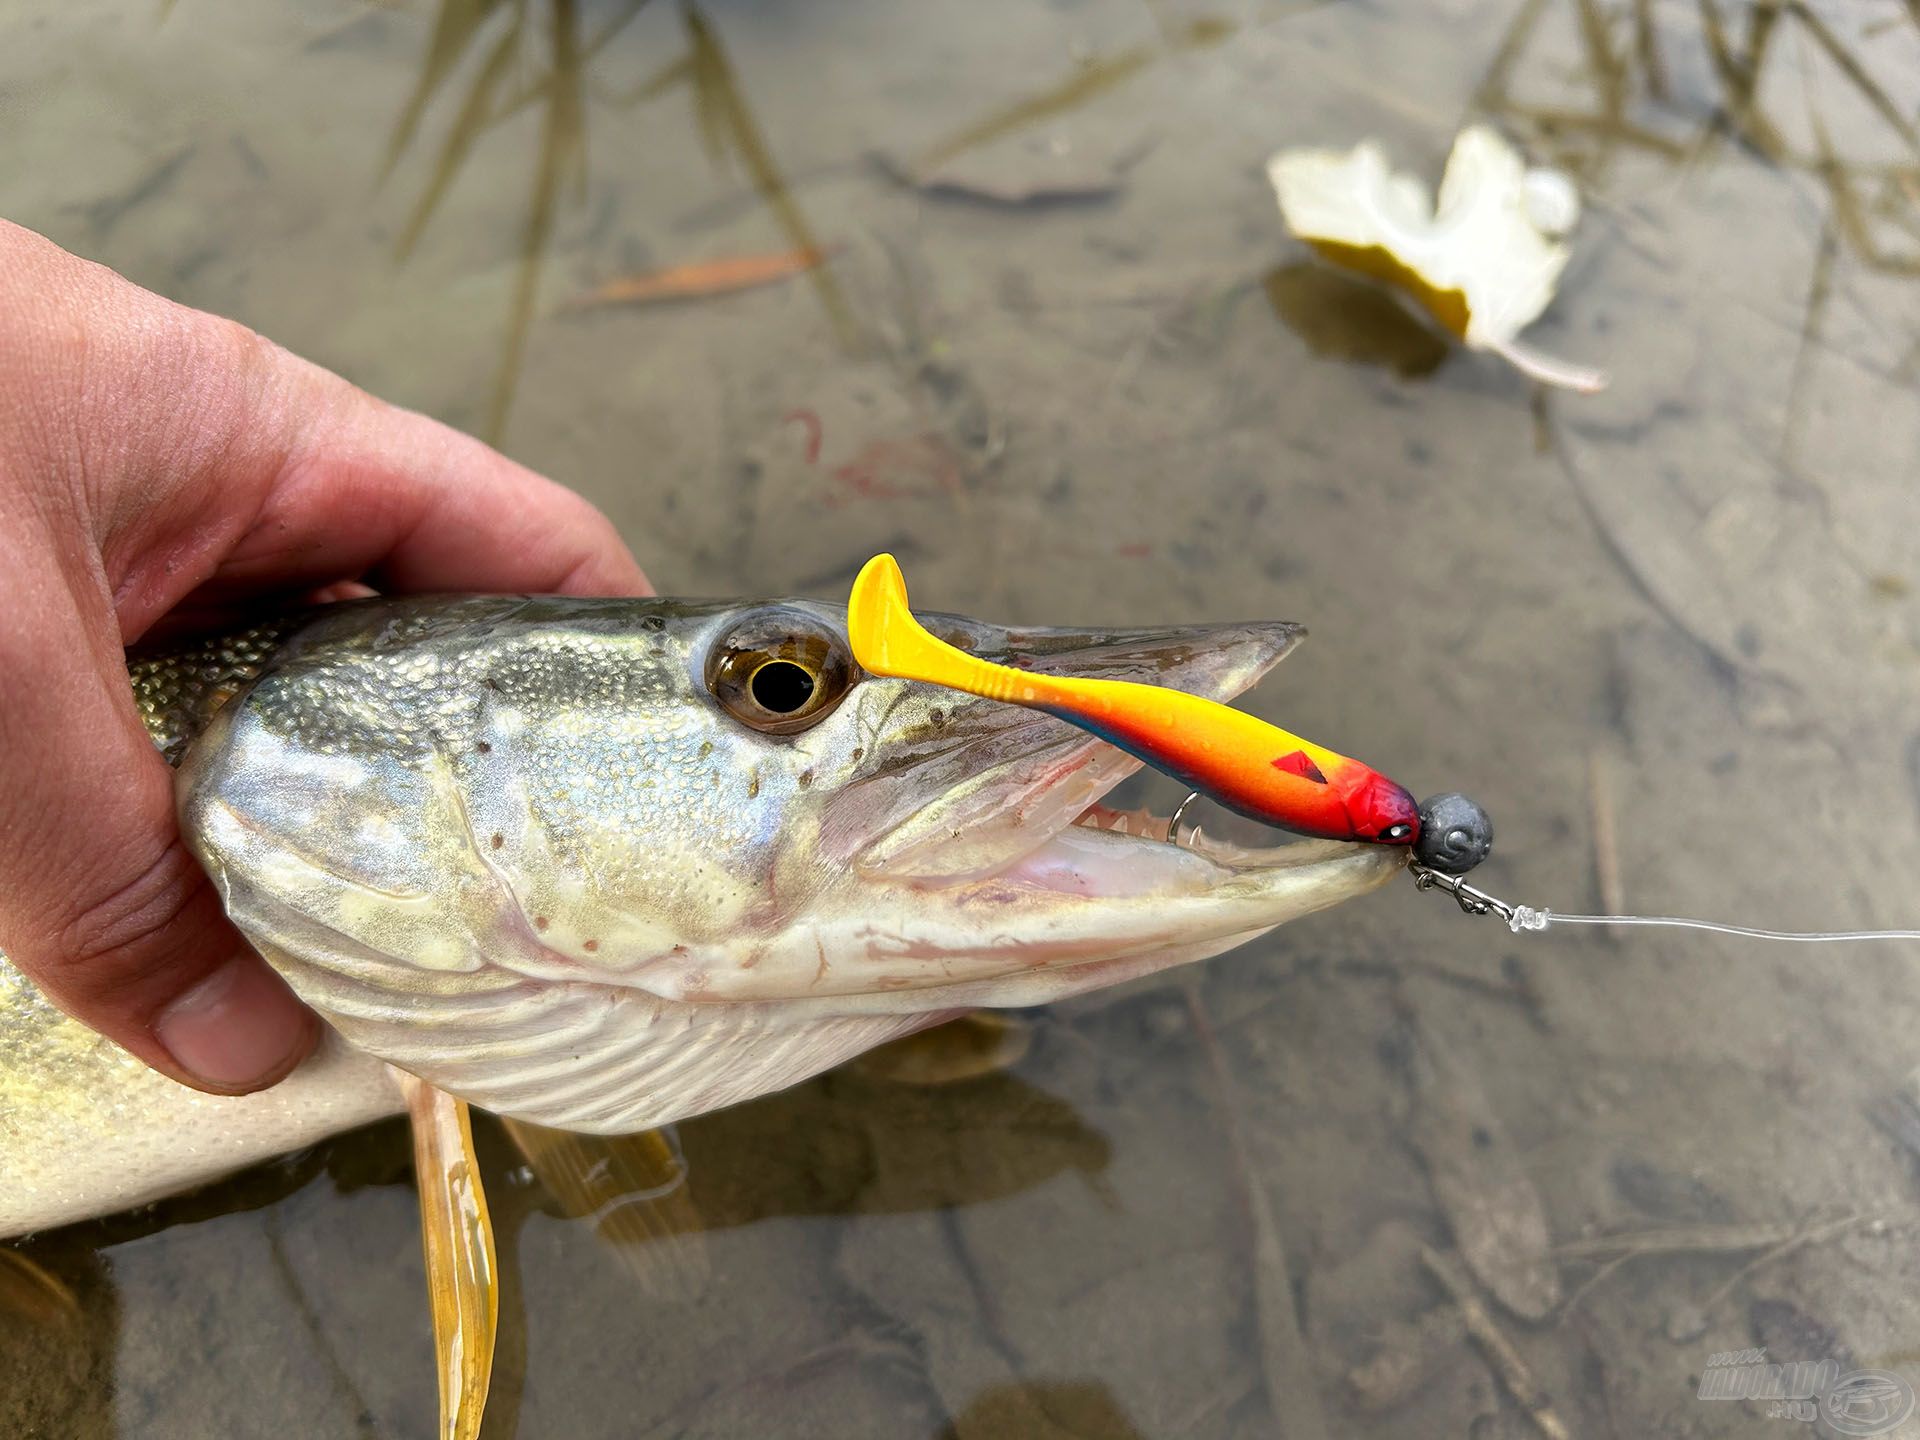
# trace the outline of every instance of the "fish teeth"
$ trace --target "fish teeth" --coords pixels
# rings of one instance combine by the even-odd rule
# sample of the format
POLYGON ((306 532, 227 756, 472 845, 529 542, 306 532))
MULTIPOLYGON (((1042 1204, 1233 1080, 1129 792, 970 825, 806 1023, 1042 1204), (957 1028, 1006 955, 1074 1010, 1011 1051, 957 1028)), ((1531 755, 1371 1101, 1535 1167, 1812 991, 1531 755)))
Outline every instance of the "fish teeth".
POLYGON ((1171 821, 1169 817, 1158 815, 1144 808, 1128 810, 1122 810, 1096 804, 1088 807, 1073 823, 1077 826, 1120 833, 1164 842, 1170 839, 1171 821))

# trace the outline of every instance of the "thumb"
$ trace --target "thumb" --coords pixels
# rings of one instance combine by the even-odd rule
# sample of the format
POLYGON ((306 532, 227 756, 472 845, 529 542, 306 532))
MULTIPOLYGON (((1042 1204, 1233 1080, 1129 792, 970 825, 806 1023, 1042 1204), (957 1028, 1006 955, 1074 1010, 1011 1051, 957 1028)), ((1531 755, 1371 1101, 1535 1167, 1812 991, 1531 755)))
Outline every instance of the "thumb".
POLYGON ((272 1084, 291 1070, 315 1043, 316 1020, 224 917, 218 895, 182 840, 175 816, 171 772, 152 744, 134 706, 108 595, 78 596, 43 538, 17 535, 0 546, 15 612, 0 630, 0 753, 9 772, 0 790, 0 947, 56 1004, 156 1068, 198 1088, 231 1094, 272 1084))

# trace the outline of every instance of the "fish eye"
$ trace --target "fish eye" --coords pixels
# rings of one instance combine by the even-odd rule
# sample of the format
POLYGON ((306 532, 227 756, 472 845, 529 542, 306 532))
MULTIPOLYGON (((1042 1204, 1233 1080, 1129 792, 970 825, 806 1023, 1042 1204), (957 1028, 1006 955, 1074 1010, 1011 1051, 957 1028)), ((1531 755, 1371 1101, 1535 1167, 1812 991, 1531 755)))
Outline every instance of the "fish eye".
POLYGON ((811 698, 816 685, 816 673, 805 665, 786 659, 773 659, 765 662, 754 671, 747 683, 748 693, 764 710, 781 715, 791 715, 801 712, 811 698))
POLYGON ((855 666, 843 637, 805 612, 775 606, 752 614, 721 636, 709 652, 705 670, 706 688, 735 719, 765 734, 791 734, 806 730, 830 713, 855 681, 855 666))

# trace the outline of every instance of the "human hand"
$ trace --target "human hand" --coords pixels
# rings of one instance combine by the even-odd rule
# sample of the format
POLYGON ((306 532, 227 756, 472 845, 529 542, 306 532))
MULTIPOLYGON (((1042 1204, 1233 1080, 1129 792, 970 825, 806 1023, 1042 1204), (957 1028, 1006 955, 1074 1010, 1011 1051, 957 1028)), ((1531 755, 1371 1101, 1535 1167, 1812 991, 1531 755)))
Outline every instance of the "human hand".
POLYGON ((148 738, 132 701, 122 650, 143 636, 288 604, 332 584, 363 581, 382 590, 649 594, 646 580, 606 519, 583 500, 446 426, 385 404, 233 323, 171 303, 0 220, 0 947, 54 1002, 160 1070, 204 1090, 239 1093, 277 1082, 312 1048, 318 1023, 226 920, 213 886, 181 841, 169 770, 148 738))

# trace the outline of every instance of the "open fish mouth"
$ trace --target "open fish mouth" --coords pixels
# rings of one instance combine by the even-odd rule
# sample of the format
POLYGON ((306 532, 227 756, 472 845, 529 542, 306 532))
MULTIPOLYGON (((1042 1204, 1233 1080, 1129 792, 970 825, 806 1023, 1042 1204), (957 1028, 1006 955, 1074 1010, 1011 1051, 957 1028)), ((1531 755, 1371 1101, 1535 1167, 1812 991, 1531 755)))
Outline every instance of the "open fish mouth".
MULTIPOLYGON (((932 1005, 1021 1005, 1043 1002, 1228 949, 1286 921, 1367 892, 1404 867, 1406 851, 1394 847, 1291 839, 1267 846, 1243 846, 1176 825, 1174 815, 1102 804, 1111 791, 1142 767, 1133 755, 1051 716, 910 682, 868 682, 879 706, 924 707, 921 729, 900 728, 896 759, 876 777, 849 785, 834 806, 871 807, 874 785, 890 782, 915 803, 845 854, 856 909, 844 913, 825 895, 800 936, 777 935, 758 951, 754 963, 727 971, 698 965, 684 999, 767 998, 812 956, 813 970, 797 993, 876 1011, 932 1005)), ((1007 631, 948 616, 927 616, 938 633, 987 658, 1040 672, 1144 681, 1228 702, 1258 682, 1304 637, 1302 626, 1281 622, 1212 625, 1160 631, 1007 631)))
MULTIPOLYGON (((1097 802, 1142 766, 1138 759, 1067 722, 1035 711, 905 681, 880 682, 941 725, 937 742, 916 744, 904 735, 896 743, 915 808, 857 857, 862 870, 878 876, 955 879, 1002 870, 1071 825, 1146 835, 1153 817, 1136 817, 1132 831, 1097 802)), ((1149 683, 1225 702, 1241 694, 1277 665, 1304 637, 1304 627, 1286 622, 1237 623, 1123 632, 1076 630, 1011 631, 946 616, 928 616, 944 637, 985 658, 1039 673, 1149 683)), ((850 803, 865 803, 865 785, 849 789, 850 803)))

